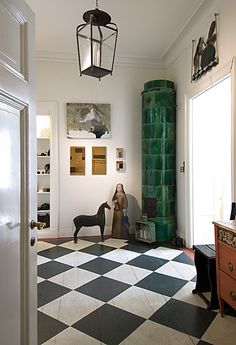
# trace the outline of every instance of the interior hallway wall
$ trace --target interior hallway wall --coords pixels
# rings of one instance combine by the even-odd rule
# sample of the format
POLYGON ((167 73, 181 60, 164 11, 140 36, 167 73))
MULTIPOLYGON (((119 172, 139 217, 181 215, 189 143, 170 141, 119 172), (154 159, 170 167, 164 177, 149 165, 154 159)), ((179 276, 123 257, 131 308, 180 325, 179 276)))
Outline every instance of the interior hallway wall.
MULTIPOLYGON (((156 70, 149 68, 120 67, 115 66, 113 75, 104 78, 100 81, 94 78, 79 76, 77 64, 73 63, 46 61, 37 61, 37 86, 36 95, 37 101, 52 101, 58 103, 58 114, 59 164, 58 168, 59 186, 59 218, 58 222, 60 236, 71 236, 74 229, 72 221, 77 214, 94 214, 101 203, 107 200, 110 205, 116 184, 120 182, 124 184, 129 203, 128 213, 131 225, 140 217, 141 196, 141 94, 145 81, 165 78, 165 69, 161 68, 156 70), (68 139, 66 133, 66 102, 97 103, 111 103, 111 139, 68 139), (86 154, 86 171, 85 176, 70 176, 70 146, 85 146, 86 154), (93 146, 107 146, 107 174, 99 176, 92 175, 91 152, 93 146), (125 152, 126 173, 120 173, 116 171, 116 147, 123 147, 125 152)), ((99 227, 81 229, 80 236, 99 234, 99 227)), ((111 232, 112 217, 113 211, 106 211, 106 233, 111 232)))

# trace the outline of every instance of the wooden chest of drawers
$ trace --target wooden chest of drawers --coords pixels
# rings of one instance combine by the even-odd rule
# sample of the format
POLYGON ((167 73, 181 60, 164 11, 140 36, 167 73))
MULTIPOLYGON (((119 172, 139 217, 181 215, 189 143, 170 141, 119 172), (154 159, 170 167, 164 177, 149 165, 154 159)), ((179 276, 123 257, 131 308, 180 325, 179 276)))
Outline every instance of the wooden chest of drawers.
POLYGON ((230 306, 236 310, 236 220, 231 221, 217 222, 213 222, 215 229, 216 258, 217 285, 217 289, 220 307, 220 312, 222 317, 224 314, 224 302, 227 302, 230 306))

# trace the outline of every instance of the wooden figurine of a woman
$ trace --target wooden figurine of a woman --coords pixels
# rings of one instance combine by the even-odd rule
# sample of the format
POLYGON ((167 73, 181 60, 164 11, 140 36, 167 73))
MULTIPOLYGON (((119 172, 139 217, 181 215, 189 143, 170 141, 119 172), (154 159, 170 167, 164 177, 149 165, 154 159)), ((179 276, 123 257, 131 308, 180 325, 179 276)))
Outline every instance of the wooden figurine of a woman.
POLYGON ((124 239, 128 239, 129 237, 129 222, 127 214, 128 207, 128 203, 126 195, 124 189, 123 184, 119 183, 116 186, 116 188, 113 196, 112 201, 114 205, 114 209, 112 227, 112 236, 113 238, 124 239))

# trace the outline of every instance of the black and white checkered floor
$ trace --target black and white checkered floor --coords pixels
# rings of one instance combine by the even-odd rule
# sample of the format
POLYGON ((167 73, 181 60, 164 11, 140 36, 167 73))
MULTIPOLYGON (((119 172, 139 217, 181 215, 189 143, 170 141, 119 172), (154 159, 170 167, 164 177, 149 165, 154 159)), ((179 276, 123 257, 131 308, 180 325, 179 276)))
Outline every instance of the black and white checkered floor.
POLYGON ((89 240, 79 239, 77 244, 67 240, 50 240, 38 242, 38 331, 39 337, 38 344, 49 345, 96 345, 100 344, 149 345, 171 345, 182 344, 186 345, 201 344, 231 345, 235 344, 236 334, 236 318, 227 315, 222 319, 217 311, 208 311, 205 304, 198 295, 191 294, 195 286, 196 272, 193 261, 181 250, 159 246, 156 249, 141 243, 129 243, 125 240, 109 239, 102 242, 87 238, 89 240))

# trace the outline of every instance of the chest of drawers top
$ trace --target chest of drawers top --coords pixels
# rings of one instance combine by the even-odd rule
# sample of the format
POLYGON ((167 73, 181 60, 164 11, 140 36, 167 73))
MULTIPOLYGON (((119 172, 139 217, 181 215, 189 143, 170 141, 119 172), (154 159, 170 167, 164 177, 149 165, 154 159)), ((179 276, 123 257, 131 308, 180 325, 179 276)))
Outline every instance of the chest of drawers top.
POLYGON ((217 240, 225 243, 234 248, 236 248, 236 220, 226 220, 228 221, 213 222, 213 224, 217 226, 217 240))

